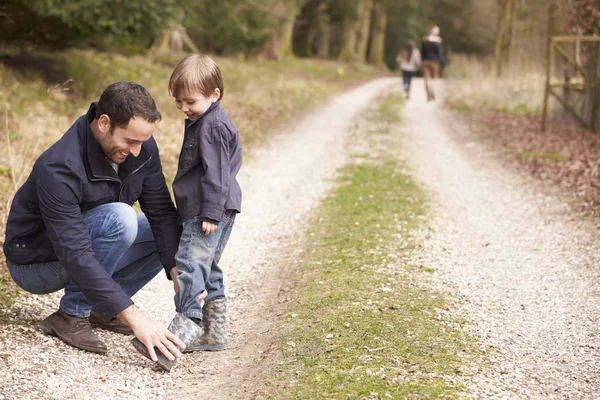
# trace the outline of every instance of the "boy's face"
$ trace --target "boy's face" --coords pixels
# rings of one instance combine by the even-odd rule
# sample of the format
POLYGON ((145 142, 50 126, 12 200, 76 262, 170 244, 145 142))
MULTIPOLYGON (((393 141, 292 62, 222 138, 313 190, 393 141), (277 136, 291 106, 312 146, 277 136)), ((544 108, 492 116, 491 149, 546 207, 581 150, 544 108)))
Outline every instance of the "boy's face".
POLYGON ((219 89, 215 89, 215 92, 208 97, 199 92, 191 93, 184 92, 179 95, 181 96, 175 97, 176 106, 181 111, 191 120, 195 120, 207 111, 211 104, 218 100, 219 96, 219 89))

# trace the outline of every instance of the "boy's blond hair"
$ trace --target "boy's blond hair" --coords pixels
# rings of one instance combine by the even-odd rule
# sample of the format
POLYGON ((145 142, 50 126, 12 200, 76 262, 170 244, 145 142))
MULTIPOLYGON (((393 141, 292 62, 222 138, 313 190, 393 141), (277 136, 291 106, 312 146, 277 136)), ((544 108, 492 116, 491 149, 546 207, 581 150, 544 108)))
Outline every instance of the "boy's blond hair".
POLYGON ((172 74, 169 81, 168 89, 171 96, 177 97, 185 93, 201 92, 204 96, 208 97, 213 94, 217 87, 220 91, 219 101, 224 96, 224 87, 221 72, 217 64, 209 56, 198 54, 191 54, 179 62, 172 74))

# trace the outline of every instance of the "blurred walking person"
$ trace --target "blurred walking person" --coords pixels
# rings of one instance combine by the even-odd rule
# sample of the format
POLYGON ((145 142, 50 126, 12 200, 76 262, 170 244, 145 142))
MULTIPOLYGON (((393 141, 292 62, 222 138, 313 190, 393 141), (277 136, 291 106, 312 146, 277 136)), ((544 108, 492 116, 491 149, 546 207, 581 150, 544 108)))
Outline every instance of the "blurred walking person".
POLYGON ((427 100, 430 101, 435 99, 435 80, 438 76, 441 68, 445 68, 445 59, 442 44, 442 40, 440 36, 440 30, 438 26, 433 26, 428 29, 428 34, 424 36, 421 48, 422 66, 421 66, 425 82, 425 87, 427 95, 427 100))
POLYGON ((416 47, 416 43, 412 40, 409 40, 401 52, 397 55, 396 60, 402 72, 403 78, 403 83, 407 99, 410 98, 410 91, 412 78, 418 70, 421 64, 421 55, 419 51, 416 47))

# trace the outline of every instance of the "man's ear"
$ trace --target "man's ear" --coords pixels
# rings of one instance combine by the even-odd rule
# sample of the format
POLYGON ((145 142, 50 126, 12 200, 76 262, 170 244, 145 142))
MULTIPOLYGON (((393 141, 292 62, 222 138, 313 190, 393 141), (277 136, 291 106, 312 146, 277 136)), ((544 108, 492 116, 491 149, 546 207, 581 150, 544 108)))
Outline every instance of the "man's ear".
POLYGON ((98 122, 98 127, 99 131, 103 134, 110 133, 111 128, 111 124, 110 117, 107 116, 109 115, 103 114, 99 117, 98 122))

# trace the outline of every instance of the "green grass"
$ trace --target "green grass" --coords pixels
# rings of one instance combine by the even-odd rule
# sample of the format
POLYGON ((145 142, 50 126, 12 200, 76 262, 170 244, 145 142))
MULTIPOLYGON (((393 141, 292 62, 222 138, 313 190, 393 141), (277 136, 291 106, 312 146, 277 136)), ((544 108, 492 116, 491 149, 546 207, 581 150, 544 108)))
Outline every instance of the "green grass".
MULTIPOLYGON (((407 263, 406 252, 415 246, 411 232, 423 226, 427 210, 424 195, 410 177, 402 172, 407 169, 393 157, 395 147, 389 141, 385 151, 360 156, 361 163, 347 165, 341 172, 337 188, 326 199, 316 214, 308 234, 311 240, 302 259, 303 266, 297 278, 300 286, 298 295, 285 323, 285 334, 281 344, 285 354, 281 374, 274 381, 268 397, 280 399, 416 398, 456 398, 459 387, 445 378, 457 374, 466 357, 474 351, 473 343, 463 332, 452 327, 458 321, 450 321, 439 312, 447 307, 443 296, 428 287, 427 280, 434 269, 407 263)), ((386 111, 391 104, 399 104, 396 96, 382 101, 376 113, 389 115, 393 124, 399 114, 386 111)), ((388 137, 381 127, 379 139, 388 137)))
POLYGON ((537 159, 545 160, 552 162, 563 162, 568 160, 568 157, 560 153, 554 152, 532 151, 520 152, 521 158, 527 161, 531 161, 537 159))
POLYGON ((395 93, 395 94, 385 97, 382 101, 380 105, 377 109, 377 114, 380 120, 388 124, 394 124, 400 122, 400 113, 401 107, 404 103, 406 97, 401 93, 395 93))
POLYGON ((3 290, 0 290, 0 310, 6 309, 10 307, 18 296, 21 291, 17 286, 12 283, 12 279, 8 273, 9 272, 0 272, 0 286, 3 290))

